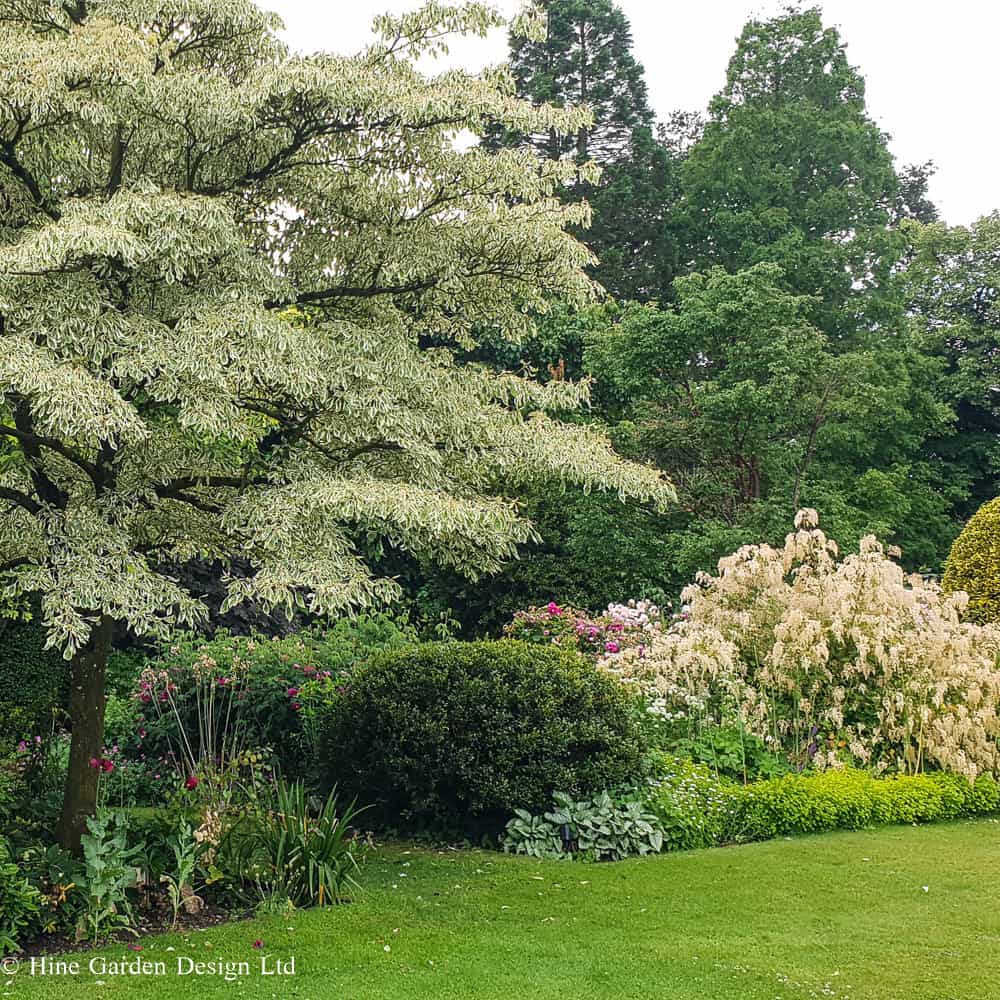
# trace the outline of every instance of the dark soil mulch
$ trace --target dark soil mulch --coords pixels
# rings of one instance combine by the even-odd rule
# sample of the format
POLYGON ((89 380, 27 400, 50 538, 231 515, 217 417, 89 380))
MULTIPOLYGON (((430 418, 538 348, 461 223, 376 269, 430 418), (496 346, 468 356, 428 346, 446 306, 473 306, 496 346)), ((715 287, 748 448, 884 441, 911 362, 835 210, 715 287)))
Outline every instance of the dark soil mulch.
MULTIPOLYGON (((135 908, 137 936, 122 930, 111 936, 108 942, 124 944, 136 948, 144 936, 173 930, 184 931, 205 929, 226 923, 250 919, 254 914, 252 910, 233 911, 206 905, 193 914, 182 909, 178 916, 177 926, 172 928, 172 911, 166 898, 162 893, 148 892, 141 894, 140 900, 144 905, 135 908)), ((96 946, 89 940, 77 941, 74 936, 63 934, 44 934, 22 946, 21 954, 26 957, 91 950, 96 946)))

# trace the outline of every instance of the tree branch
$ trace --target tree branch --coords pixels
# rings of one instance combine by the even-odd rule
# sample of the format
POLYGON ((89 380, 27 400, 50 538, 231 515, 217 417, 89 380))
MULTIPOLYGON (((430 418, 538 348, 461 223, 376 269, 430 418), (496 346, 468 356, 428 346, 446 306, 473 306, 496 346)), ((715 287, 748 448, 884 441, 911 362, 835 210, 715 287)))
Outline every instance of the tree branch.
POLYGON ((5 499, 15 504, 34 516, 39 514, 42 510, 42 506, 29 495, 12 488, 0 486, 0 499, 5 499))
POLYGON ((441 279, 433 277, 403 285, 389 286, 339 286, 300 293, 292 298, 284 301, 275 300, 265 301, 264 306, 269 309, 284 308, 293 305, 315 303, 337 298, 369 298, 385 295, 398 295, 429 290, 437 285, 441 279))
POLYGON ((212 514, 220 514, 223 508, 191 496, 180 489, 162 486, 157 486, 153 488, 160 499, 170 499, 185 503, 205 513, 212 514))
POLYGON ((12 437, 21 442, 47 448, 61 455, 80 468, 95 482, 98 474, 97 466, 86 459, 72 448, 57 439, 41 436, 23 431, 11 426, 0 424, 0 435, 12 437))
POLYGON ((43 193, 37 179, 21 162, 17 157, 13 143, 6 143, 0 147, 0 164, 4 165, 25 188, 38 208, 54 221, 58 221, 62 214, 55 207, 51 205, 43 193))
POLYGON ((19 557, 0 564, 0 573, 6 573, 25 565, 29 565, 35 562, 35 560, 25 557, 19 557))
POLYGON ((14 398, 13 412, 22 452, 26 458, 31 478, 36 492, 40 499, 54 507, 64 509, 68 500, 67 494, 49 478, 42 467, 43 459, 34 429, 33 419, 25 397, 18 396, 14 398))

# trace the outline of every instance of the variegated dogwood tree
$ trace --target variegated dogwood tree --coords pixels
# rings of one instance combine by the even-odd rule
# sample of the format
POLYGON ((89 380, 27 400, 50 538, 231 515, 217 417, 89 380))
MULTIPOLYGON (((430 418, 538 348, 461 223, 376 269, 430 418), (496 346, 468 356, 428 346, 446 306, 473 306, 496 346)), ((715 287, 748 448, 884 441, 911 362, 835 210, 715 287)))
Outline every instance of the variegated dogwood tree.
POLYGON ((115 626, 150 635, 198 621, 204 607, 160 566, 191 558, 250 558, 255 574, 227 581, 231 604, 248 598, 333 614, 392 600, 398 587, 369 569, 361 553, 375 539, 473 575, 496 570, 532 533, 513 501, 519 482, 546 477, 663 505, 673 491, 653 470, 619 461, 603 437, 549 415, 586 402, 586 387, 495 374, 455 359, 480 329, 521 337, 554 295, 577 302, 593 294, 582 270, 589 255, 564 229, 586 219, 586 209, 554 197, 571 165, 538 162, 526 151, 486 152, 455 137, 497 122, 524 132, 578 130, 586 112, 533 108, 517 100, 508 70, 428 75, 414 65, 454 32, 481 32, 501 21, 487 6, 432 3, 410 16, 377 19, 375 43, 355 56, 291 55, 276 37, 277 20, 245 0, 0 0, 0 441, 0 572, 10 595, 37 594, 49 639, 70 660, 72 749, 59 838, 72 848, 96 802, 96 770, 103 734, 105 662, 115 626))

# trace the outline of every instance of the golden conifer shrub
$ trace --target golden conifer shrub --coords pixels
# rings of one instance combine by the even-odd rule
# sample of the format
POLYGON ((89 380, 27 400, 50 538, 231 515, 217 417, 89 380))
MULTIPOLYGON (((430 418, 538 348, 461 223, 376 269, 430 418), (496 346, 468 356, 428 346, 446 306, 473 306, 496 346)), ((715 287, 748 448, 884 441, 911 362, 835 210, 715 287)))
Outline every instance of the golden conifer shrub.
POLYGON ((840 559, 836 544, 819 529, 816 511, 803 510, 780 550, 766 545, 748 545, 719 562, 717 576, 704 575, 684 592, 688 616, 654 639, 648 649, 608 658, 604 667, 643 687, 658 710, 669 717, 686 716, 738 724, 798 760, 821 768, 850 762, 908 773, 939 768, 975 778, 979 773, 998 773, 1000 627, 964 622, 965 593, 946 594, 936 582, 904 571, 875 537, 862 538, 858 551, 840 559))
POLYGON ((953 545, 946 563, 942 584, 946 592, 964 591, 970 597, 966 615, 972 622, 989 623, 1000 621, 1000 497, 984 504, 969 521, 953 545))

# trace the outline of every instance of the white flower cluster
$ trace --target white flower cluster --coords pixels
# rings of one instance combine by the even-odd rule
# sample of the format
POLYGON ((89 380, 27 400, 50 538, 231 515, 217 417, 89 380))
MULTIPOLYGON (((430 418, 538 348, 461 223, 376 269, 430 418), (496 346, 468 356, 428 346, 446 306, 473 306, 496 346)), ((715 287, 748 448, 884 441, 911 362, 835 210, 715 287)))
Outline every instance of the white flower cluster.
POLYGON ((644 657, 629 649, 603 666, 620 676, 637 680, 648 693, 652 710, 667 718, 704 711, 735 722, 793 758, 819 766, 840 766, 849 758, 880 769, 915 773, 931 764, 973 778, 981 772, 999 772, 1000 629, 963 622, 964 594, 944 595, 936 582, 903 572, 874 537, 863 538, 858 552, 840 559, 835 544, 816 527, 816 512, 802 511, 782 549, 751 545, 720 561, 717 576, 705 576, 683 594, 690 614, 653 637, 644 657))

